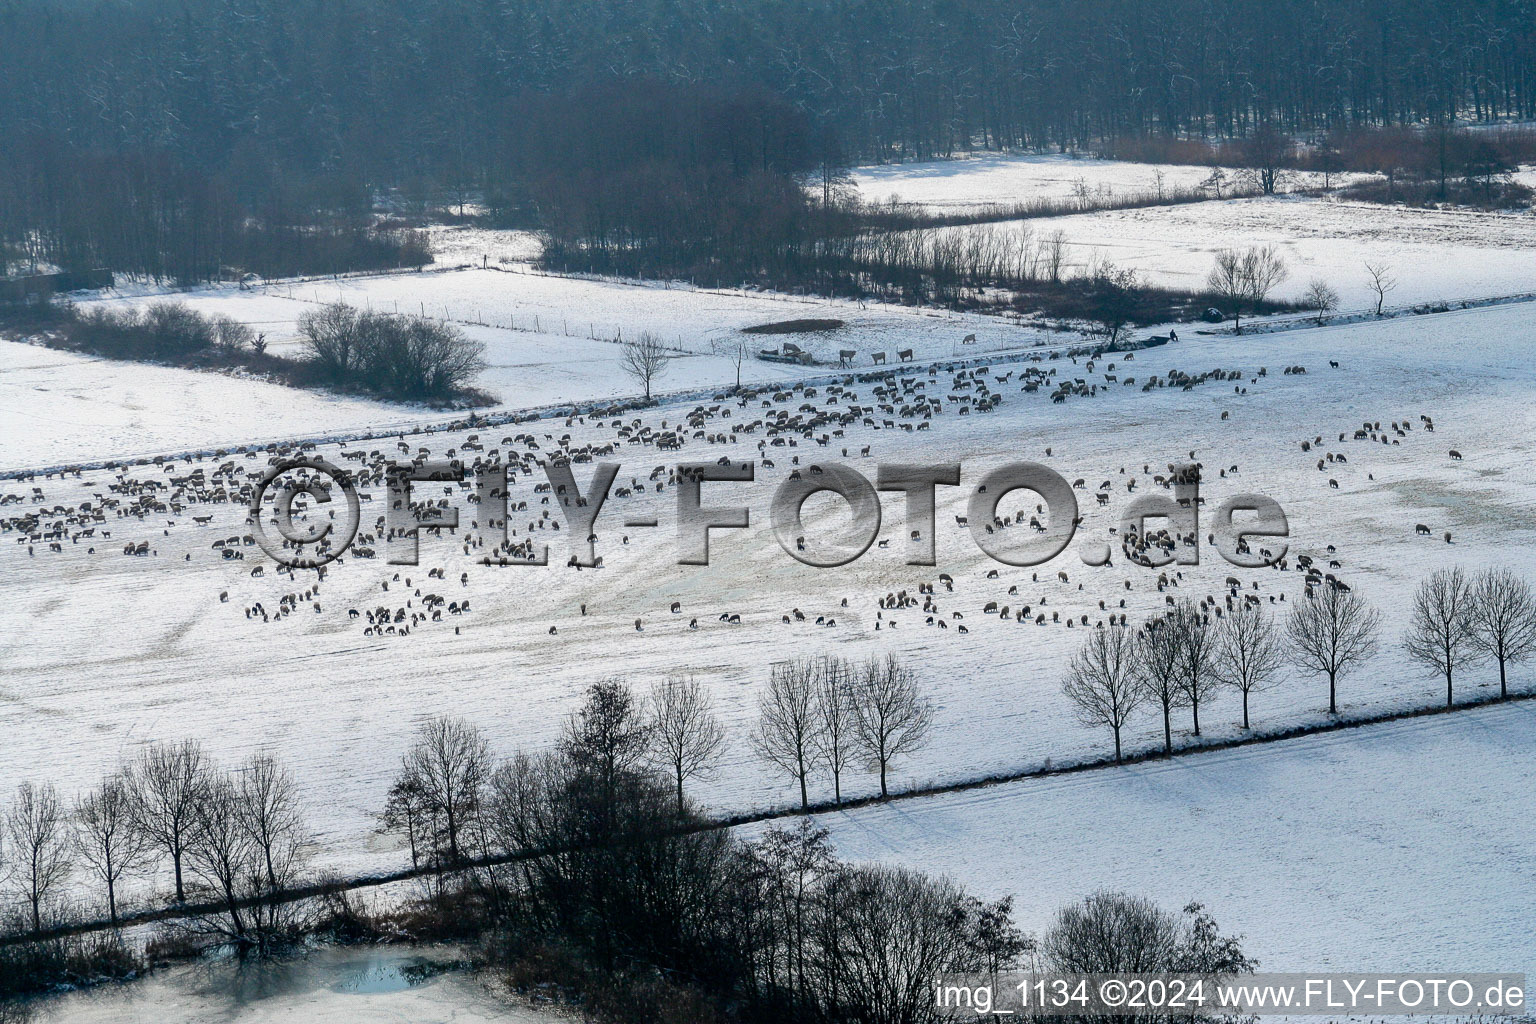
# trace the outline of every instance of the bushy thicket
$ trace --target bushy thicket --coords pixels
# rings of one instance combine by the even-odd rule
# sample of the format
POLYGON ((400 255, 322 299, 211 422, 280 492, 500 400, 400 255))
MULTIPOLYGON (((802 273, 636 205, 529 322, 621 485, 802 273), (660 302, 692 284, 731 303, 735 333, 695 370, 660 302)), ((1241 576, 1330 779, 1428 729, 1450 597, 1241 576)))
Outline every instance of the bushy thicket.
POLYGON ((185 365, 244 366, 297 386, 325 385, 347 391, 377 394, 404 400, 445 400, 476 396, 471 387, 483 367, 483 344, 469 340, 453 326, 423 318, 388 316, 334 304, 305 314, 299 323, 307 357, 298 359, 267 353, 265 335, 255 335, 248 326, 224 315, 205 316, 177 302, 159 302, 136 308, 91 307, 79 312, 63 306, 50 343, 113 358, 166 361, 185 365))
POLYGON ((298 326, 311 359, 325 380, 339 385, 375 391, 406 398, 447 398, 469 387, 484 368, 482 343, 471 341, 453 326, 421 317, 408 317, 361 310, 339 303, 304 313, 298 326))

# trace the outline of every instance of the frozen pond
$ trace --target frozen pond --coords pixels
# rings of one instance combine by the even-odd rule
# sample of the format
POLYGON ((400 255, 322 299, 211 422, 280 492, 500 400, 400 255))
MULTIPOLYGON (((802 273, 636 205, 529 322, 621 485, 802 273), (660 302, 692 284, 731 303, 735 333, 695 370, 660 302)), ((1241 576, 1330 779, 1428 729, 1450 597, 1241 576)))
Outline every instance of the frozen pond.
POLYGON ((448 947, 350 947, 319 949, 299 957, 244 963, 228 960, 176 967, 155 973, 142 980, 47 998, 33 1004, 37 1023, 112 1024, 274 1024, 278 1022, 410 1022, 416 1024, 503 1022, 535 1024, 557 1018, 516 1005, 489 987, 487 978, 458 968, 458 952, 448 947))

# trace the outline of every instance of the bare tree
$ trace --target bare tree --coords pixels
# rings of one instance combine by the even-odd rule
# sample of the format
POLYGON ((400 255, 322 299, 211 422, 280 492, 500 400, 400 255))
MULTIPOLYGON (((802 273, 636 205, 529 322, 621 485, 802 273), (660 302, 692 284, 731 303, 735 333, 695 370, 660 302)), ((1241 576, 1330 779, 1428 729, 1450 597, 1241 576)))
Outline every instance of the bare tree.
POLYGON ((892 654, 883 659, 871 658, 857 674, 853 684, 853 714, 854 735, 859 748, 866 755, 870 768, 879 770, 881 797, 888 797, 887 777, 890 766, 898 756, 920 749, 925 742, 932 725, 934 712, 932 704, 920 691, 916 673, 892 654))
POLYGON ((197 804, 198 827, 186 850, 187 864, 192 873, 223 906, 229 920, 228 935, 236 941, 243 943, 249 940, 247 918, 241 915, 245 899, 250 893, 250 882, 261 874, 260 851, 241 822, 239 787, 227 776, 220 774, 212 777, 201 787, 197 804))
POLYGON ((1266 195, 1273 195, 1286 177, 1285 164, 1294 150, 1294 142, 1271 124, 1265 123, 1258 128, 1238 146, 1238 153, 1245 167, 1245 175, 1266 195))
POLYGON ((1403 647, 1412 659, 1443 674, 1446 685, 1447 708, 1453 705, 1453 674, 1455 669, 1477 662, 1482 655, 1477 639, 1474 616, 1475 594, 1472 582, 1458 567, 1434 572, 1422 582, 1416 594, 1408 626, 1403 638, 1403 647))
POLYGON ((1120 268, 1106 260, 1095 261, 1088 272, 1086 302, 1090 318, 1108 345, 1114 345, 1124 329, 1134 321, 1140 302, 1138 291, 1139 277, 1133 268, 1120 268))
POLYGON ((6 818, 6 825, 15 863, 12 876, 13 884, 29 906, 33 931, 42 930, 42 911, 57 887, 64 882, 73 869, 67 816, 52 785, 23 782, 18 788, 6 818))
POLYGON ((1375 315, 1379 317, 1383 312, 1385 296, 1395 288, 1398 282, 1390 266, 1382 262, 1367 262, 1365 266, 1369 279, 1369 285, 1376 296, 1375 315))
POLYGON ((1508 696, 1506 669, 1508 664, 1519 663, 1536 653, 1536 595, 1527 581, 1507 569, 1488 569, 1478 574, 1474 581, 1473 621, 1475 642, 1482 651, 1496 660, 1499 667, 1501 699, 1508 696))
POLYGON ((711 346, 716 355, 730 360, 734 364, 737 390, 741 389, 741 372, 746 359, 751 355, 752 343, 745 335, 735 334, 712 342, 711 346))
POLYGON ((1217 635, 1208 615, 1191 600, 1182 601, 1169 618, 1171 624, 1178 632, 1178 651, 1179 685, 1183 691, 1186 703, 1192 710, 1193 736, 1200 737, 1199 710, 1201 703, 1215 698, 1221 681, 1213 670, 1212 660, 1217 641, 1217 635))
POLYGON ((421 725, 415 743, 406 755, 404 771, 420 789, 425 806, 442 821, 450 864, 457 863, 462 859, 461 834, 469 827, 479 808, 481 793, 490 769, 490 756, 486 740, 477 727, 462 718, 436 717, 421 725))
POLYGON ((185 902, 183 857, 198 828, 198 804, 214 770, 211 761, 196 741, 189 740, 178 743, 156 744, 143 751, 132 772, 134 825, 147 840, 172 860, 177 902, 185 902))
POLYGON ((74 840, 82 862, 106 887, 109 919, 115 927, 118 922, 116 894, 118 883, 129 873, 143 866, 148 850, 147 838, 134 827, 131 780, 121 770, 105 778, 102 783, 77 801, 74 812, 74 840))
POLYGON ((647 756, 651 742, 651 724, 646 721, 643 708, 628 685, 622 679, 614 678, 595 683, 587 689, 583 705, 567 721, 562 741, 562 750, 575 764, 596 777, 604 789, 607 799, 611 800, 621 778, 633 772, 647 756))
POLYGON ((1307 308, 1313 310, 1316 321, 1319 325, 1324 323, 1328 315, 1339 306, 1339 294, 1328 283, 1319 278, 1313 278, 1303 295, 1303 302, 1307 308))
POLYGON ((852 687, 854 668, 846 659, 828 657, 823 659, 816 683, 815 710, 820 726, 822 760, 831 774, 834 787, 834 803, 841 804, 840 776, 851 765, 855 748, 853 697, 852 687))
POLYGON ((650 728, 653 760, 666 768, 674 777, 678 814, 684 811, 684 779, 705 775, 712 768, 724 746, 724 730, 713 712, 710 699, 700 684, 692 677, 670 676, 652 689, 649 700, 650 728))
POLYGON ((1223 619, 1212 660, 1213 671, 1222 683, 1241 692, 1243 713, 1242 729, 1249 729, 1249 696, 1265 688, 1282 665, 1278 634, 1273 619, 1259 607, 1246 604, 1223 619))
POLYGON ((816 698, 818 669, 815 660, 803 659, 773 665, 768 686, 761 699, 758 726, 751 740, 758 755, 798 781, 802 809, 808 808, 808 775, 822 752, 821 722, 817 713, 816 698))
POLYGON ((643 331, 636 339, 623 343, 621 358, 621 369, 643 387, 645 400, 650 401, 653 383, 664 375, 675 354, 664 347, 660 337, 648 331, 643 331))
POLYGON ((1271 291, 1288 276, 1288 267, 1279 252, 1271 246, 1251 247, 1243 252, 1231 249, 1221 250, 1216 255, 1214 265, 1207 278, 1207 286, 1231 310, 1235 332, 1241 332, 1240 318, 1243 311, 1250 307, 1257 309, 1271 291))
POLYGON ((380 816, 380 832, 400 832, 407 840, 413 870, 420 866, 420 857, 437 831, 436 822, 421 782, 411 769, 408 759, 403 759, 402 767, 389 791, 385 807, 380 816))
POLYGON ((1187 697, 1181 684, 1182 670, 1179 632, 1166 616, 1148 620, 1137 634, 1135 660, 1138 687, 1147 701, 1159 707, 1162 712, 1165 736, 1165 755, 1171 757, 1173 752, 1171 740, 1171 713, 1174 708, 1184 706, 1187 697))
POLYGON ((1136 642, 1130 630, 1121 625, 1094 631, 1074 655, 1062 684, 1063 693, 1075 707, 1079 721, 1087 727, 1108 726, 1113 733, 1116 762, 1122 759, 1121 731, 1133 712, 1147 701, 1147 692, 1137 684, 1135 664, 1136 642))
POLYGON ((1330 584, 1294 606, 1286 624, 1286 633, 1293 646, 1292 659, 1305 669, 1328 675, 1331 714, 1337 714, 1336 689, 1338 678, 1373 657, 1377 650, 1380 616, 1359 594, 1330 584))
POLYGON ((309 838, 304 822, 299 793, 288 770, 269 755, 264 753, 252 756, 240 770, 237 786, 239 822, 257 848, 268 892, 279 891, 302 861, 309 838))

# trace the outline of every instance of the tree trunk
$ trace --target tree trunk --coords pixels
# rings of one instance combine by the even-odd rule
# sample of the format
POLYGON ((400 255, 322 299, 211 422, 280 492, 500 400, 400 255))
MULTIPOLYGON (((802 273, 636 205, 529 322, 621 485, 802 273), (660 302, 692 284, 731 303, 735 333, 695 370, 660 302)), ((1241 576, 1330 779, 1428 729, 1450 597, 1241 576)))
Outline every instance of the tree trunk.
POLYGON ((806 780, 806 775, 803 768, 799 775, 800 792, 802 805, 802 810, 808 810, 808 798, 806 780))
POLYGON ((1506 699, 1508 695, 1507 692, 1506 669, 1505 659, 1501 656, 1499 660, 1500 690, 1500 695, 1501 699, 1506 699))
POLYGON ((1447 689, 1447 708, 1453 707, 1452 670, 1448 667, 1445 674, 1447 689))
POLYGON ((1337 714, 1336 699, 1336 673, 1330 671, 1329 676, 1330 700, 1330 714, 1337 714))
POLYGON ((181 855, 178 850, 173 853, 173 859, 175 880, 176 900, 179 904, 185 902, 181 855))
POLYGON ((684 808, 683 774, 681 765, 678 765, 676 772, 676 789, 677 809, 679 817, 683 816, 684 808))
POLYGON ((1115 756, 1116 763, 1120 763, 1122 759, 1121 738, 1119 725, 1113 727, 1115 756))
POLYGON ((1198 714, 1198 700, 1192 700, 1191 709, 1192 709, 1193 731, 1194 736, 1200 737, 1200 730, 1198 714))
POLYGON ((1246 730, 1250 729, 1248 700, 1249 696, 1249 692, 1245 689, 1242 693, 1243 723, 1242 729, 1246 730))
POLYGON ((881 796, 883 800, 888 797, 887 782, 887 766, 886 762, 883 758, 880 763, 880 776, 881 796))
POLYGON ((1163 709, 1164 726, 1165 730, 1165 755, 1171 758, 1172 754, 1171 735, 1171 708, 1166 704, 1163 709))

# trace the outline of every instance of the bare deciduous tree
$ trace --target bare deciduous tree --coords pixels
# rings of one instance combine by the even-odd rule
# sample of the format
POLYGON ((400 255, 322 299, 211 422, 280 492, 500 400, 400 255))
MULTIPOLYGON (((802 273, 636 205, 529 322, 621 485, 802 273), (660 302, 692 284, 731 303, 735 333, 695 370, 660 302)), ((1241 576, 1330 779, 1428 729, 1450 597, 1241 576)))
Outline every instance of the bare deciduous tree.
POLYGON ((1380 616, 1358 593, 1329 585, 1320 588, 1311 598, 1296 603, 1286 624, 1286 633, 1293 646, 1292 659, 1303 668, 1328 675, 1331 714, 1337 714, 1336 689, 1338 678, 1373 657, 1377 650, 1380 616))
POLYGON ((1135 658, 1137 685, 1147 700, 1161 709, 1165 736, 1165 755, 1172 757, 1171 728, 1171 713, 1174 708, 1184 706, 1187 698, 1181 683, 1182 671, 1178 631, 1166 616, 1147 621, 1137 634, 1135 658))
POLYGON ((1474 640, 1482 651, 1496 660, 1499 668, 1501 698, 1508 696, 1506 665, 1520 662, 1536 654, 1536 595, 1527 581, 1507 569, 1490 569, 1478 574, 1474 582, 1474 599, 1473 610, 1474 640))
POLYGON ((171 859, 175 882, 176 900, 184 903, 183 857, 198 828, 198 806, 213 771, 211 762, 197 741, 188 740, 180 743, 155 744, 142 753, 132 772, 134 825, 147 840, 171 859))
POLYGON ((104 778, 101 784, 78 800, 74 812, 74 840, 82 862, 106 887, 109 919, 114 926, 118 924, 116 893, 118 884, 126 875, 142 866, 148 851, 147 838, 134 826, 131 782, 122 771, 104 778))
POLYGON ((643 331, 636 339, 622 344, 621 369, 643 387, 645 400, 650 401, 653 383, 664 375, 675 354, 663 346, 660 337, 648 331, 643 331))
POLYGON ((14 860, 12 883, 29 906, 33 931, 42 930, 42 912, 55 890, 71 873, 74 864, 70 858, 70 836, 66 814, 52 785, 23 782, 18 788, 5 820, 14 860))
POLYGON ((1213 669, 1212 660, 1217 640, 1217 634, 1208 615, 1191 600, 1182 601, 1169 618, 1178 635, 1179 684, 1192 713, 1193 736, 1200 736, 1199 709, 1202 702, 1207 702, 1216 696, 1220 682, 1213 669))
POLYGON ((1481 656, 1474 623, 1475 594, 1472 583, 1459 567, 1434 572, 1422 582, 1416 593, 1409 623, 1403 638, 1403 646, 1411 658, 1442 674, 1445 678, 1447 707, 1453 705, 1453 674, 1456 668, 1475 663, 1481 656))
POLYGON ((406 839, 411 857, 412 869, 419 868, 421 854, 426 850, 437 830, 435 820, 421 782, 411 769, 408 760, 403 760, 402 767, 390 789, 384 809, 380 817, 380 831, 401 833, 406 839))
POLYGON ((815 660, 803 659, 773 665, 768 686, 761 699, 758 726, 751 740, 758 755, 798 781, 802 809, 808 808, 808 775, 822 753, 822 731, 816 705, 816 683, 818 672, 815 660))
POLYGON ((881 797, 888 797, 887 775, 894 758, 919 749, 925 743, 933 721, 933 704, 920 692, 917 674, 892 654, 883 659, 871 658, 857 674, 853 684, 853 713, 854 736, 872 769, 879 770, 881 797))
POLYGON ((561 748, 573 762, 596 777, 611 799, 621 777, 633 772, 646 757, 650 746, 650 724, 645 719, 643 708, 628 685, 620 678, 599 681, 587 689, 584 703, 567 721, 561 748))
POLYGON ((490 769, 490 754, 485 738, 477 727, 462 718, 439 717, 426 722, 418 731, 418 739, 406 755, 404 771, 420 789, 423 802, 442 822, 450 864, 462 860, 461 834, 469 827, 479 809, 481 793, 490 769))
POLYGON ((1218 251, 1206 284, 1230 309, 1234 322, 1234 332, 1241 332, 1240 317, 1245 309, 1260 306, 1269 293, 1288 276, 1288 269, 1279 252, 1271 246, 1255 246, 1241 252, 1230 249, 1218 251))
POLYGON ((684 780, 707 773, 716 761, 724 745, 724 730, 713 712, 709 696, 693 677, 669 676, 652 690, 649 701, 650 727, 653 760, 668 770, 675 782, 678 813, 682 814, 684 807, 684 780))
POLYGON ((1382 262, 1366 262, 1365 267, 1369 280, 1369 286, 1376 296, 1375 316, 1382 316, 1385 298, 1397 285, 1397 279, 1390 266, 1382 262))
POLYGON ((302 861, 310 837, 304 824, 300 798, 289 771, 268 754, 256 754, 240 770, 237 786, 239 822, 257 848, 268 892, 279 891, 302 861))
POLYGON ((1330 313, 1337 308, 1340 300, 1337 291, 1321 278, 1314 278, 1309 283, 1302 300, 1306 307, 1313 311, 1317 323, 1321 325, 1330 313))
POLYGON ((816 684, 815 709, 820 725, 822 760, 831 774, 834 787, 834 803, 841 804, 841 775, 852 763, 855 745, 852 683, 855 669, 846 659, 826 657, 822 661, 816 684))
POLYGON ((711 346, 715 354, 732 362, 735 370, 736 389, 741 390, 741 371, 746 360, 751 354, 752 344, 746 336, 737 334, 712 342, 711 346))
POLYGON ((1135 665, 1136 644, 1133 634, 1123 625, 1094 631, 1073 657, 1062 685, 1063 692, 1075 708, 1080 722, 1089 727, 1107 726, 1112 730, 1116 762, 1122 759, 1121 731, 1133 712, 1147 701, 1147 692, 1137 684, 1135 665))
POLYGON ((187 863, 192 873, 223 906, 229 919, 228 936, 238 942, 248 941, 248 922, 242 911, 251 880, 260 875, 260 852, 241 822, 240 797, 237 785, 227 776, 220 774, 212 777, 201 787, 197 807, 198 827, 186 850, 187 863))
POLYGON ((1246 604, 1225 617, 1220 627, 1212 661, 1213 670, 1222 683, 1241 692, 1243 714, 1242 729, 1249 729, 1249 695, 1265 688, 1282 665, 1278 635, 1273 619, 1259 607, 1246 604))

